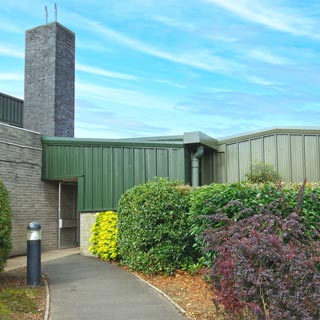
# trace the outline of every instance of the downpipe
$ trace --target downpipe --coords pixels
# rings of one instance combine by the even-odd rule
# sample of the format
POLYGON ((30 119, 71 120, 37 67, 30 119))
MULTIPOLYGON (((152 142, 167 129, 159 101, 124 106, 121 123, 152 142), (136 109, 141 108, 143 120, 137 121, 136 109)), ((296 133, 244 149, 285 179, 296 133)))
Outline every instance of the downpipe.
POLYGON ((199 187, 200 181, 200 159, 203 157, 204 153, 204 146, 198 146, 198 147, 195 153, 193 153, 191 167, 192 165, 192 186, 195 187, 199 187))

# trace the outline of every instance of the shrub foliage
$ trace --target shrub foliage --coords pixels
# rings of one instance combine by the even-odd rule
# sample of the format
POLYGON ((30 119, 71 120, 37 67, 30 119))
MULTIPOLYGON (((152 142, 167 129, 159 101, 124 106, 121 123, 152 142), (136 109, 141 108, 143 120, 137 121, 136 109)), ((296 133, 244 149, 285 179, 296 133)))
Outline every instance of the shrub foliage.
POLYGON ((117 243, 118 231, 117 225, 118 217, 116 213, 112 211, 107 211, 105 212, 101 212, 97 214, 96 221, 92 228, 92 235, 90 239, 92 246, 90 247, 90 251, 97 256, 103 260, 108 261, 116 260, 118 257, 117 243))
POLYGON ((193 262, 193 255, 194 251, 192 247, 194 241, 189 232, 190 228, 187 218, 189 208, 190 188, 183 186, 177 181, 169 181, 166 179, 159 179, 140 185, 134 187, 124 193, 120 199, 118 208, 119 222, 119 236, 118 245, 123 264, 128 266, 132 269, 141 271, 145 273, 165 272, 169 274, 176 269, 183 267, 193 262))
MULTIPOLYGON (((205 229, 211 225, 211 221, 205 217, 219 213, 223 213, 225 216, 234 221, 239 221, 250 217, 261 212, 261 210, 268 210, 272 213, 280 215, 285 218, 290 216, 291 212, 296 212, 300 217, 308 235, 312 237, 313 233, 320 228, 320 185, 308 183, 298 184, 266 183, 268 184, 251 184, 247 182, 230 184, 214 184, 195 189, 191 196, 190 218, 191 229, 196 241, 195 246, 199 252, 203 252, 204 242, 202 235, 205 229)), ((204 255, 207 265, 211 263, 208 253, 204 255)))
MULTIPOLYGON (((260 319, 276 320, 285 319, 320 319, 320 313, 319 305, 320 299, 320 260, 319 229, 314 229, 312 236, 308 236, 308 231, 302 223, 302 219, 297 213, 293 213, 286 217, 282 216, 276 206, 259 206, 259 213, 238 221, 231 219, 224 213, 218 213, 210 217, 212 225, 206 232, 205 240, 207 245, 206 249, 213 253, 214 250, 211 278, 217 294, 217 300, 224 305, 226 309, 235 314, 247 306, 260 319)), ((254 212, 254 208, 246 208, 242 207, 242 211, 248 210, 254 212)))
POLYGON ((0 272, 3 271, 6 262, 11 249, 11 232, 12 228, 11 223, 11 210, 9 202, 9 196, 7 191, 2 181, 0 179, 0 272))
POLYGON ((278 182, 282 179, 278 172, 273 169, 272 165, 268 164, 265 164, 261 162, 255 162, 250 164, 249 172, 246 175, 247 180, 251 183, 259 183, 278 182))

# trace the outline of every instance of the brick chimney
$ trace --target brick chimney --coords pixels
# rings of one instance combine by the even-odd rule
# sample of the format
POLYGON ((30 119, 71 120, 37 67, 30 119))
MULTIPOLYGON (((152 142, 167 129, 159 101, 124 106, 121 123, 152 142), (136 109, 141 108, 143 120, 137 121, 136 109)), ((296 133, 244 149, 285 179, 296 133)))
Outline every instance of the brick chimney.
POLYGON ((75 69, 75 34, 59 23, 54 22, 26 31, 25 64, 24 115, 24 128, 39 132, 46 135, 55 136, 74 137, 74 91, 75 69))

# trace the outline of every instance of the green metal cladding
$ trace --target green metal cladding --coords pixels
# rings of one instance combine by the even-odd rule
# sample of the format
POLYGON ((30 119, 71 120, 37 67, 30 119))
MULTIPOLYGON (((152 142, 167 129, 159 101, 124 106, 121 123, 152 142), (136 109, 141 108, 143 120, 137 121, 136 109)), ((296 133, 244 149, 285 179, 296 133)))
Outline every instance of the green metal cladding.
POLYGON ((0 94, 0 121, 3 122, 19 127, 23 127, 23 100, 1 93, 0 94))
POLYGON ((78 181, 78 212, 99 211, 109 209, 116 209, 118 201, 122 193, 135 185, 143 183, 156 177, 167 177, 172 180, 176 179, 185 181, 185 151, 182 142, 134 142, 122 141, 57 138, 43 137, 42 141, 43 147, 43 180, 78 181))
POLYGON ((320 180, 320 129, 296 128, 298 129, 276 129, 260 132, 255 134, 239 136, 235 138, 221 141, 220 149, 224 152, 224 162, 220 168, 223 176, 222 182, 235 182, 243 180, 249 169, 250 162, 260 162, 272 165, 275 170, 280 174, 284 181, 301 182, 305 179, 310 182, 316 182, 320 180))
POLYGON ((193 156, 200 145, 204 147, 204 153, 200 160, 201 164, 199 169, 200 185, 214 183, 230 183, 244 180, 252 162, 260 162, 272 165, 285 181, 301 182, 305 179, 316 182, 320 180, 320 128, 282 129, 275 128, 268 130, 217 140, 211 138, 199 132, 184 133, 184 136, 147 138, 141 139, 102 140, 44 137, 42 141, 43 147, 43 180, 76 181, 78 186, 78 211, 82 212, 97 211, 109 209, 116 209, 118 201, 122 193, 135 185, 143 183, 155 177, 167 177, 173 180, 177 179, 192 184, 193 156))

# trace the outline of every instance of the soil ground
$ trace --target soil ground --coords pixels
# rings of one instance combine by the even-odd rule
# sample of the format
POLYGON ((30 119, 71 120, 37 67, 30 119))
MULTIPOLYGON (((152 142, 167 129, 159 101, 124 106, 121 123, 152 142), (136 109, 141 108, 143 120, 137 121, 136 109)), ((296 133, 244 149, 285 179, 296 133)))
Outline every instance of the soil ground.
POLYGON ((189 317, 193 320, 211 320, 215 319, 218 320, 217 311, 214 302, 214 292, 212 286, 207 282, 204 279, 203 273, 199 272, 195 274, 191 274, 185 271, 178 271, 172 276, 159 275, 151 276, 147 276, 137 272, 137 275, 161 290, 171 298, 175 302, 186 311, 189 317))

